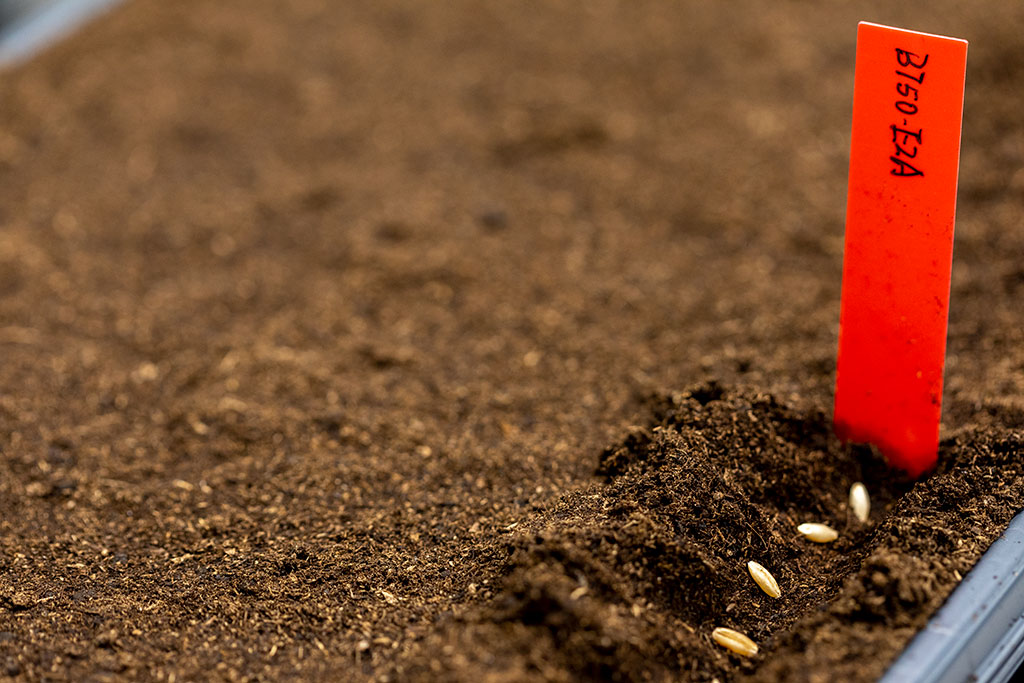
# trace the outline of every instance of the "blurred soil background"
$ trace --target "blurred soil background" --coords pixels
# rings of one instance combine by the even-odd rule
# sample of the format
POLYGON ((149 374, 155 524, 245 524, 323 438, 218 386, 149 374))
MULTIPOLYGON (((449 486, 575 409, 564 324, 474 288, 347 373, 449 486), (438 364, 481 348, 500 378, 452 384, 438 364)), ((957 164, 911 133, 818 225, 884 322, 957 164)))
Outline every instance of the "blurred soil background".
POLYGON ((131 0, 0 80, 0 680, 140 680, 771 680, 873 680, 1024 502, 1019 461, 1024 411, 1024 7, 1016 3, 672 3, 649 0, 533 1, 131 0), (917 486, 887 482, 869 452, 841 448, 828 436, 836 343, 856 24, 863 19, 970 39, 940 472, 917 486), (790 524, 810 512, 848 523, 842 500, 851 477, 865 477, 878 493, 877 531, 856 531, 847 545, 824 551, 796 542, 790 524), (758 609, 741 567, 756 548, 780 562, 780 579, 801 601, 758 609), (710 629, 733 617, 760 640, 762 655, 745 663, 710 643, 710 629), (732 513, 764 532, 701 548, 703 509, 716 524, 732 513), (771 485, 798 472, 821 484, 813 492, 771 485))

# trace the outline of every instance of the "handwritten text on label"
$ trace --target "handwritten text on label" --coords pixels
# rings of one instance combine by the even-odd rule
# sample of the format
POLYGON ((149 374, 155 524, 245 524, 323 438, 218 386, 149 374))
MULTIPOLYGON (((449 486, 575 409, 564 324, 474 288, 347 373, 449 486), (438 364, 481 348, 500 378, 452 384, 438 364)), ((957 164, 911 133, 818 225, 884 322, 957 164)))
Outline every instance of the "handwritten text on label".
POLYGON ((898 113, 902 115, 902 128, 895 124, 891 125, 893 143, 896 151, 889 159, 896 165, 889 171, 892 175, 902 177, 924 176, 924 172, 918 166, 917 156, 919 149, 923 144, 923 127, 913 131, 913 118, 919 111, 919 95, 925 79, 925 68, 930 55, 926 54, 922 57, 916 53, 899 48, 895 49, 897 64, 904 69, 895 70, 896 77, 906 78, 908 82, 897 80, 896 91, 903 99, 896 101, 894 106, 898 113))

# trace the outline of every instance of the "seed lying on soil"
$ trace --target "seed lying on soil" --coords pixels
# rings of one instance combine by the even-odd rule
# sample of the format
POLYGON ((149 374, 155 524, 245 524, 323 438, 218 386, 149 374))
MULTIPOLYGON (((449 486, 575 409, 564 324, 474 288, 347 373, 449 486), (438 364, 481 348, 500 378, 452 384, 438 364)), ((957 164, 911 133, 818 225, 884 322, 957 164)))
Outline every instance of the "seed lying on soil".
POLYGON ((750 638, 743 634, 730 628, 722 627, 718 627, 713 630, 712 635, 713 640, 721 646, 739 655, 746 657, 750 657, 755 656, 758 652, 758 647, 750 638))
POLYGON ((870 498, 866 486, 860 482, 856 482, 851 487, 849 497, 850 506, 857 519, 862 523, 867 523, 870 515, 870 498))
POLYGON ((749 561, 747 567, 751 577, 754 581, 765 593, 774 598, 779 598, 781 595, 781 590, 776 580, 768 570, 757 562, 749 561))
POLYGON ((797 530, 809 540, 818 543, 828 543, 834 541, 838 538, 838 532, 834 529, 827 525, 819 523, 803 523, 798 526, 797 530))

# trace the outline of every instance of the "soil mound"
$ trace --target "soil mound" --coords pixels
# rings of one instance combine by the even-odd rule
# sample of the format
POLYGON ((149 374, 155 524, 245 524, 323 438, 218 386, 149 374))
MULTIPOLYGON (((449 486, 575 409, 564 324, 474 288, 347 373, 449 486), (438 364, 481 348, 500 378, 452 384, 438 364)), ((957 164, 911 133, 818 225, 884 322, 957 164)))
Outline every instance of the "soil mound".
POLYGON ((602 453, 597 471, 605 482, 567 496, 528 525, 512 543, 507 578, 494 599, 429 637, 400 671, 404 675, 486 680, 731 680, 748 676, 755 680, 869 680, 879 675, 973 562, 1024 501, 1024 478, 1012 455, 1021 449, 1020 435, 961 436, 946 442, 942 470, 915 485, 891 477, 880 457, 869 448, 838 444, 823 413, 799 413, 770 395, 709 384, 649 401, 650 419, 602 453), (715 626, 728 626, 747 633, 762 648, 758 657, 744 660, 719 648, 708 637, 715 626), (848 490, 853 481, 865 481, 874 503, 869 524, 860 524, 848 509, 848 490), (818 546, 801 538, 795 527, 805 521, 826 522, 841 532, 837 542, 818 546), (777 600, 764 595, 746 573, 749 559, 770 568, 784 594, 777 600))

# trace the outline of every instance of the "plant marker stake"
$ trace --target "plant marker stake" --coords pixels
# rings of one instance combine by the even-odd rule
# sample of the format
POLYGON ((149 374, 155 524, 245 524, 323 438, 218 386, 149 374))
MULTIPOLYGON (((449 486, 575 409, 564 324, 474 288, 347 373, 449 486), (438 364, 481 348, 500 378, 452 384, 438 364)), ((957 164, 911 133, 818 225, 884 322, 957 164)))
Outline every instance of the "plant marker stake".
POLYGON ((861 22, 858 27, 850 169, 848 191, 834 421, 835 431, 843 441, 870 442, 879 448, 891 465, 917 476, 933 467, 937 458, 949 297, 967 41, 861 22))

